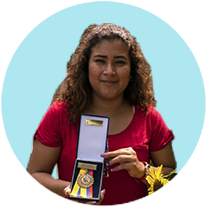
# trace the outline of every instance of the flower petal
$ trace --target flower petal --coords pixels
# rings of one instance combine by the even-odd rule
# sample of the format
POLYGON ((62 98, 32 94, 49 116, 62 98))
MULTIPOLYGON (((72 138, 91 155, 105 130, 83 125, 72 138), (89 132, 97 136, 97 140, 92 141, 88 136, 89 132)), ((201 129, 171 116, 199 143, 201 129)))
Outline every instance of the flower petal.
POLYGON ((155 180, 150 176, 147 176, 146 179, 150 185, 154 185, 155 180))
POLYGON ((163 182, 163 186, 167 184, 169 181, 168 180, 164 180, 163 182))
POLYGON ((150 165, 150 175, 154 180, 155 178, 155 174, 153 169, 150 165))
POLYGON ((161 173, 163 166, 162 164, 161 166, 156 169, 155 172, 155 178, 159 180, 160 180, 163 174, 161 174, 161 173))

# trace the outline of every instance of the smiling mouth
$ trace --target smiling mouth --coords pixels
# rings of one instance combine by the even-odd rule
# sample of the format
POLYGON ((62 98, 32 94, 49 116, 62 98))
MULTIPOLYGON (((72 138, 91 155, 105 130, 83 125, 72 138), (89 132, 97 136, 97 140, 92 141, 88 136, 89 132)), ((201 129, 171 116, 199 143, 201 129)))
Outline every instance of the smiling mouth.
POLYGON ((106 84, 113 84, 117 83, 117 81, 105 80, 100 81, 106 84))

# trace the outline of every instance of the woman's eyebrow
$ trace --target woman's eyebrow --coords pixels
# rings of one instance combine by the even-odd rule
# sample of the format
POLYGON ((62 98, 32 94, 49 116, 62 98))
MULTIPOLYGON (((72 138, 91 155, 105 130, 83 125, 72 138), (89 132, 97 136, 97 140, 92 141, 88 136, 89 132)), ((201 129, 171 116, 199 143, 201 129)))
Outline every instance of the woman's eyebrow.
POLYGON ((122 58, 127 60, 127 58, 125 56, 121 55, 117 56, 114 57, 116 58, 122 58))
POLYGON ((93 57, 96 57, 107 58, 107 56, 98 54, 93 57))
MULTIPOLYGON (((103 58, 107 58, 107 56, 105 55, 98 54, 94 56, 95 58, 98 57, 103 58)), ((127 58, 125 56, 121 55, 117 56, 114 57, 116 58, 119 59, 117 58, 122 58, 127 60, 127 58)))

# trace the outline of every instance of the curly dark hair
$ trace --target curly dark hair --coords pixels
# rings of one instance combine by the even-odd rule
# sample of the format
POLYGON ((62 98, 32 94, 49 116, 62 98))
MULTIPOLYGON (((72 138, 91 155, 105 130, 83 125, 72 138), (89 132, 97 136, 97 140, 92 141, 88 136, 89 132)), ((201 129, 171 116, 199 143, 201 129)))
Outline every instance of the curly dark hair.
POLYGON ((91 102, 92 98, 91 92, 92 88, 89 82, 88 75, 88 63, 90 56, 92 48, 103 40, 113 40, 118 39, 125 43, 128 47, 131 64, 130 78, 131 77, 130 81, 127 87, 124 92, 124 98, 128 100, 131 105, 140 105, 143 111, 147 111, 148 106, 156 106, 156 101, 154 97, 153 85, 152 81, 151 68, 142 53, 139 43, 137 43, 136 38, 130 35, 129 31, 127 31, 124 27, 120 27, 113 24, 105 23, 101 25, 91 25, 86 29, 82 35, 78 46, 75 51, 71 56, 70 60, 67 64, 67 75, 66 77, 56 90, 56 91, 53 97, 52 102, 56 101, 57 102, 64 101, 68 104, 71 115, 70 120, 75 124, 79 116, 82 112, 85 107, 91 102))

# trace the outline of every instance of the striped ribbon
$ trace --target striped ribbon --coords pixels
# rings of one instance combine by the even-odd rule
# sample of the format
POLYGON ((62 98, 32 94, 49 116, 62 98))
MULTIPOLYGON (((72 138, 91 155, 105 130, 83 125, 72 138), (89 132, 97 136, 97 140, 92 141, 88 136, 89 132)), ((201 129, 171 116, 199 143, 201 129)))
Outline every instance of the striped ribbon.
POLYGON ((87 171, 87 175, 88 174, 92 176, 93 176, 93 170, 80 169, 80 170, 75 183, 71 193, 70 195, 74 197, 92 198, 93 198, 93 186, 92 186, 88 188, 84 188, 79 186, 77 182, 78 179, 80 175, 85 174, 86 174, 87 171))

